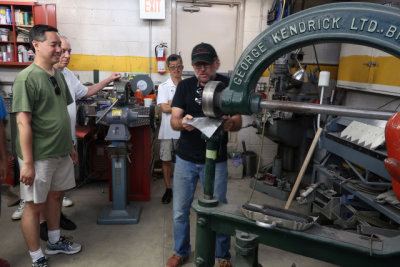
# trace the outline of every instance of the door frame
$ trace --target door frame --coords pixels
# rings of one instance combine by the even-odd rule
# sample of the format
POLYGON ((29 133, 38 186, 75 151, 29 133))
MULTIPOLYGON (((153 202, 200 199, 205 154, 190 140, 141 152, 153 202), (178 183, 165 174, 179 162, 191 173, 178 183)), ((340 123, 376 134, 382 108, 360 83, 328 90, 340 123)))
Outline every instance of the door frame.
POLYGON ((194 2, 193 0, 172 0, 171 3, 171 53, 177 53, 177 3, 207 4, 224 5, 232 5, 237 6, 236 29, 236 39, 234 53, 234 62, 236 63, 242 52, 243 48, 244 19, 245 10, 244 9, 244 0, 233 0, 235 1, 217 0, 209 1, 207 0, 194 2))

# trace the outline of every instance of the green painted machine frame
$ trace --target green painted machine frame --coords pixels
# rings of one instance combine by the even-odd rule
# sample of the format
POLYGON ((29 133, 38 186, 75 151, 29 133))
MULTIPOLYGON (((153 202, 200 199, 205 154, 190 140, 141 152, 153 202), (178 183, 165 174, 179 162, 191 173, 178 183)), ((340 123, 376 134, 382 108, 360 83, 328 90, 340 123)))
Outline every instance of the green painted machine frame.
MULTIPOLYGON (((336 3, 308 9, 290 16, 271 26, 257 37, 244 51, 235 68, 228 88, 215 93, 213 101, 217 106, 216 110, 225 114, 251 114, 260 112, 261 96, 254 93, 257 82, 264 71, 275 60, 284 54, 306 45, 325 42, 341 42, 365 45, 377 48, 400 58, 400 9, 386 7, 381 5, 365 3, 336 3)), ((366 239, 356 234, 316 225, 303 232, 274 227, 262 227, 241 215, 240 207, 220 203, 212 197, 214 180, 213 168, 218 139, 207 140, 206 170, 210 166, 205 175, 207 185, 203 196, 191 206, 197 214, 195 260, 196 266, 207 267, 215 266, 215 232, 236 236, 235 252, 236 250, 235 266, 258 266, 258 243, 344 266, 400 266, 400 237, 387 238, 374 236, 366 239)))
POLYGON ((219 98, 219 104, 224 114, 245 114, 260 113, 261 96, 254 93, 256 85, 263 72, 278 58, 284 54, 304 46, 317 43, 335 42, 361 44, 377 48, 400 58, 400 9, 375 4, 354 2, 356 3, 339 3, 324 5, 302 11, 290 16, 271 26, 254 39, 244 51, 239 59, 234 71, 228 88, 224 90, 219 98))

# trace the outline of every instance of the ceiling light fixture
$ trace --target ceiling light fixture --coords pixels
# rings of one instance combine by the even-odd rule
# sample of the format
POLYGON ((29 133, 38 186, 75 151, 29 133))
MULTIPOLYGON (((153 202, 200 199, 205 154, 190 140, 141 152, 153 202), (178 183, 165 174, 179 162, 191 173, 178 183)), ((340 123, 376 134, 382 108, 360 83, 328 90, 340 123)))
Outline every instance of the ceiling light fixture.
POLYGON ((200 11, 200 7, 196 6, 184 6, 183 9, 183 11, 192 13, 194 12, 198 12, 200 11))

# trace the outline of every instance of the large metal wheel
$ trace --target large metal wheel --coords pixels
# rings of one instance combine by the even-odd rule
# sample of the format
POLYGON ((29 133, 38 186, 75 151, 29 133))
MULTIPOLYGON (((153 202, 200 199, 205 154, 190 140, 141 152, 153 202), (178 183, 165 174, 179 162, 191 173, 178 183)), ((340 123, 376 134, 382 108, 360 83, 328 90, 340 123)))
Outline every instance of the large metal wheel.
POLYGON ((202 96, 202 106, 203 112, 206 116, 210 117, 214 117, 217 118, 223 115, 223 114, 220 108, 219 109, 220 103, 220 96, 222 91, 225 87, 225 86, 222 82, 216 81, 209 81, 204 88, 202 96))

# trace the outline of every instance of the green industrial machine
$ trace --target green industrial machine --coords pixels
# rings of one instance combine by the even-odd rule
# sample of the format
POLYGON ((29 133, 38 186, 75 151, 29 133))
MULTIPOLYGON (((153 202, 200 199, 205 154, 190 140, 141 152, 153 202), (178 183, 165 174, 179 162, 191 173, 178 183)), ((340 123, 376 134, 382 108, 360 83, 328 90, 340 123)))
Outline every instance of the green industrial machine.
MULTIPOLYGON (((284 54, 307 45, 325 42, 341 42, 366 45, 380 49, 400 58, 400 10, 375 4, 363 3, 337 3, 312 8, 292 15, 274 24, 262 33, 245 49, 234 70, 229 86, 225 88, 218 82, 208 83, 203 94, 203 112, 210 117, 219 117, 223 114, 247 114, 258 113, 263 109, 281 110, 302 113, 328 114, 388 120, 393 112, 353 109, 348 107, 264 100, 255 91, 258 80, 267 67, 284 54)), ((258 266, 258 243, 344 266, 400 266, 400 237, 381 237, 361 238, 358 234, 330 228, 316 224, 304 231, 298 231, 282 228, 278 226, 260 224, 244 217, 239 206, 219 203, 213 196, 214 172, 212 171, 215 163, 211 156, 218 152, 218 130, 207 142, 205 187, 203 196, 191 206, 197 214, 195 264, 199 266, 209 267, 214 266, 215 256, 215 232, 228 234, 236 238, 236 251, 235 266, 258 266)))

